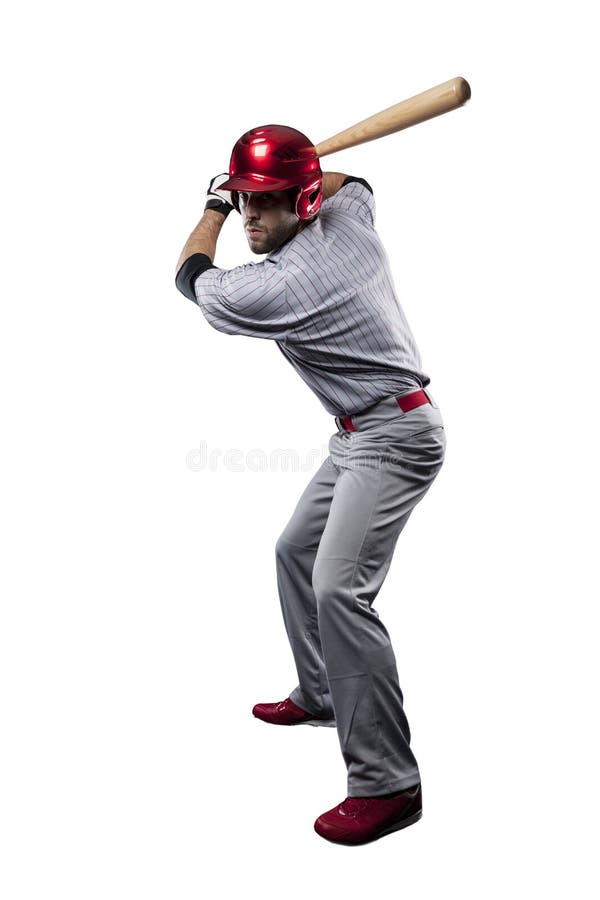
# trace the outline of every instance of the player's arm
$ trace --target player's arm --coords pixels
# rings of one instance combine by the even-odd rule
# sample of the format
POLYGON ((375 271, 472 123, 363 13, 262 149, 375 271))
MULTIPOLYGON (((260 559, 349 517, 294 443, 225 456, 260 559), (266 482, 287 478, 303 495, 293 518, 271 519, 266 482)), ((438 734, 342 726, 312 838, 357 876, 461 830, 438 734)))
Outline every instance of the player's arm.
POLYGON ((327 199, 334 195, 342 186, 347 176, 344 174, 336 172, 323 172, 323 179, 322 189, 323 193, 323 199, 327 199))
POLYGON ((214 268, 213 263, 216 252, 216 244, 225 219, 234 206, 230 203, 231 196, 229 191, 220 190, 219 185, 229 177, 226 172, 211 179, 209 187, 203 216, 188 238, 180 255, 176 269, 176 286, 185 296, 195 301, 194 283, 197 277, 206 269, 214 268))
POLYGON ((194 254, 204 254, 212 264, 215 256, 217 240, 225 220, 224 216, 215 210, 207 209, 187 240, 180 255, 176 268, 177 272, 186 260, 194 254))
POLYGON ((327 199, 334 195, 344 185, 351 182, 359 182, 369 189, 370 192, 373 193, 371 186, 364 179, 335 172, 323 172, 323 199, 327 199))

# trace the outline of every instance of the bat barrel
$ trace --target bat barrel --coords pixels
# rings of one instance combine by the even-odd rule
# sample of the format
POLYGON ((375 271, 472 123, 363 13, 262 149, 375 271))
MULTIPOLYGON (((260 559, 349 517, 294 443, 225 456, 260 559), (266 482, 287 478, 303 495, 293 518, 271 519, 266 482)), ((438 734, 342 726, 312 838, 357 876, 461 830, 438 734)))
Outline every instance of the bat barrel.
POLYGON ((319 157, 323 156, 391 134, 428 120, 464 105, 471 98, 471 89, 467 81, 459 76, 388 108, 360 122, 317 145, 316 150, 319 157))

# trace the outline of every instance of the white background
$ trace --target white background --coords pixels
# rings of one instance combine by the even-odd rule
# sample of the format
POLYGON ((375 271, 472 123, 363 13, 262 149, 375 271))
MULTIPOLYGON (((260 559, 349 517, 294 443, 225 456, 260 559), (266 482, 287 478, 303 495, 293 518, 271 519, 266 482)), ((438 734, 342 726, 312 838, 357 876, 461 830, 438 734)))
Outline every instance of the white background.
MULTIPOLYGON (((2 458, 3 576, 1 671, 3 897, 16 898, 194 898, 202 896, 458 898, 595 897, 598 787, 596 590, 597 502, 596 266, 598 241, 597 44, 589 4, 439 2, 346 4, 83 3, 24 3, 3 19, 0 55, 3 92, 2 458), (313 833, 313 820, 346 796, 345 769, 334 729, 272 729, 250 716, 254 702, 283 699, 297 683, 276 594, 273 546, 334 430, 332 419, 271 343, 217 333, 172 283, 176 258, 202 211, 207 180, 227 167, 232 144, 247 128, 272 122, 295 125, 316 142, 386 107, 460 73, 474 91, 468 106, 408 131, 328 158, 326 168, 366 177, 375 188, 379 231, 448 431, 444 471, 407 526, 376 605, 392 636, 424 792, 424 817, 416 826, 362 848, 335 847, 313 833), (284 447, 313 464, 287 471, 251 464, 284 447), (201 448, 238 451, 238 465, 189 466, 201 448)), ((216 262, 226 267, 251 259, 235 213, 224 227, 216 262)))

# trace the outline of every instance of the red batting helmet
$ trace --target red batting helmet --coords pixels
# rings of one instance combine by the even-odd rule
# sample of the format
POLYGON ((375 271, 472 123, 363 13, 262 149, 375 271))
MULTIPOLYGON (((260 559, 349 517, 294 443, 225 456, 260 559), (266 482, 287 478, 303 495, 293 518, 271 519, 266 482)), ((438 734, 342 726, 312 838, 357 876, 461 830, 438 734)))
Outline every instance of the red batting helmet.
POLYGON ((232 152, 229 169, 230 178, 218 187, 232 192, 232 203, 239 212, 237 191, 261 192, 282 191, 295 187, 299 189, 296 199, 295 212, 300 220, 310 220, 317 214, 322 202, 322 174, 315 148, 304 134, 291 127, 279 125, 267 125, 247 131, 236 143, 232 152))

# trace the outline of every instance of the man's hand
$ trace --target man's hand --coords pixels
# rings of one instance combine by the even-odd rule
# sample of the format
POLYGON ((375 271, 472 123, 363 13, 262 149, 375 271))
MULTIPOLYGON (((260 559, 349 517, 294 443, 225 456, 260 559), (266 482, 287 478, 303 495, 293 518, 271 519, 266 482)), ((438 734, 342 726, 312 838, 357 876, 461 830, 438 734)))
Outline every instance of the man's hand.
POLYGON ((212 178, 207 191, 206 198, 205 210, 210 209, 219 213, 226 217, 234 208, 231 202, 231 192, 226 190, 222 190, 218 187, 230 178, 228 173, 222 173, 212 178))

